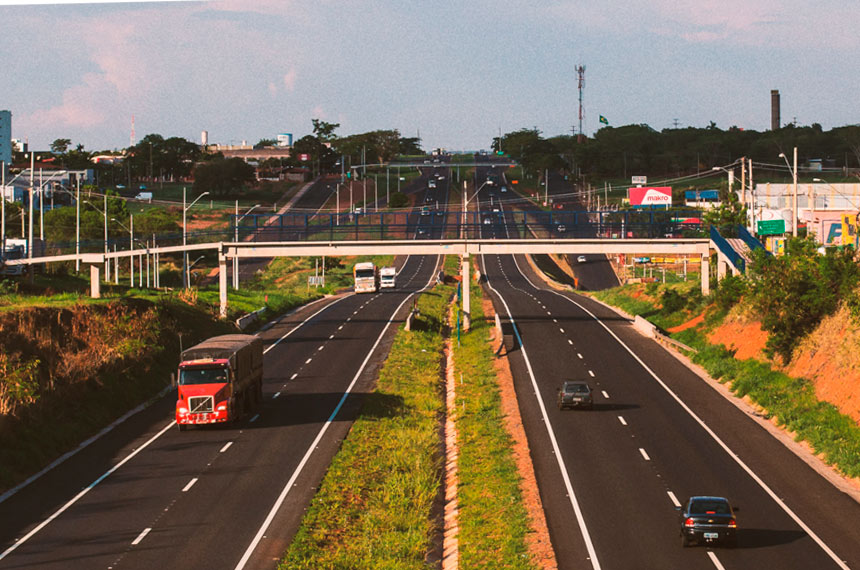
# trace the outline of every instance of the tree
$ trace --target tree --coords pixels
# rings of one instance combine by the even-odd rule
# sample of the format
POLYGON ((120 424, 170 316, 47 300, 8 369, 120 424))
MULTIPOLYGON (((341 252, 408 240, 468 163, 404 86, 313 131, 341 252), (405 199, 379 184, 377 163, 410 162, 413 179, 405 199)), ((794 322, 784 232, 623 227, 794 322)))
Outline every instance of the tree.
POLYGON ((200 163, 194 168, 194 189, 195 193, 209 192, 214 196, 224 196, 240 189, 255 180, 255 169, 239 158, 229 158, 200 163))
POLYGON ((56 154, 62 155, 66 153, 71 143, 70 139, 61 138, 53 141, 50 146, 52 152, 56 154))
POLYGON ((264 138, 259 141, 254 147, 255 149, 259 149, 276 146, 278 142, 274 139, 264 138))

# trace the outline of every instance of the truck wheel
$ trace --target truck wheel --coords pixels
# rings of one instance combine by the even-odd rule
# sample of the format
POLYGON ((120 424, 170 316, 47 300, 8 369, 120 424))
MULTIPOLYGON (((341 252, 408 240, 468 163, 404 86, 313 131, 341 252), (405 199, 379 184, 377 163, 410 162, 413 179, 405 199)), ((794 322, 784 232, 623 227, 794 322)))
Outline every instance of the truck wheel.
POLYGON ((178 428, 179 431, 182 432, 187 430, 187 425, 183 424, 177 424, 178 428))

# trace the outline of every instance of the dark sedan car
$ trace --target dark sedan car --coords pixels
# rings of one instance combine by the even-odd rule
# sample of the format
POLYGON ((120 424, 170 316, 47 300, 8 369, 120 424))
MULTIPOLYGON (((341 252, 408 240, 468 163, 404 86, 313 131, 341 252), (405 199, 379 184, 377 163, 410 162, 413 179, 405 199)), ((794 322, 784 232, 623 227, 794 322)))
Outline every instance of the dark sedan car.
POLYGON ((558 391, 558 409, 562 410, 567 407, 584 407, 589 409, 593 409, 593 397, 591 388, 587 382, 583 381, 565 381, 562 386, 558 391))
POLYGON ((722 543, 733 548, 737 543, 737 524, 734 511, 726 498, 711 496, 692 496, 681 509, 679 520, 680 524, 681 545, 686 547, 693 543, 703 542, 708 543, 722 543))

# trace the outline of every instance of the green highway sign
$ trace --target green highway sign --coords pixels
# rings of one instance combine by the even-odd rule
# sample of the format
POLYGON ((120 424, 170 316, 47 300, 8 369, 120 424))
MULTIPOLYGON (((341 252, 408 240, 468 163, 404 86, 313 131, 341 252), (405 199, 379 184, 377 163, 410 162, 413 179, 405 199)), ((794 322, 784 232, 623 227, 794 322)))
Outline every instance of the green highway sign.
POLYGON ((781 219, 777 219, 775 220, 766 220, 757 222, 757 231, 758 235, 778 235, 786 233, 785 224, 785 220, 781 219))

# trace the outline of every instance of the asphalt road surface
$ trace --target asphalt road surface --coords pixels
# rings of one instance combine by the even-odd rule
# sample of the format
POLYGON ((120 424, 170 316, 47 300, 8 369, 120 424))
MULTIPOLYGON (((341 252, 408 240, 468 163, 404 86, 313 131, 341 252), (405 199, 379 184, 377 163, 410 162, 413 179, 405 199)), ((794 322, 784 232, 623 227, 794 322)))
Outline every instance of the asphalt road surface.
POLYGON ((572 293, 557 293, 541 285, 523 257, 483 256, 480 263, 498 313, 515 321, 520 344, 510 355, 515 384, 553 543, 561 569, 700 568, 704 569, 793 568, 860 568, 860 505, 828 482, 749 417, 655 343, 635 333, 629 323, 601 305, 572 293), (675 504, 694 494, 722 495, 739 507, 739 545, 735 549, 704 547, 681 548, 675 504), (595 389, 595 410, 557 410, 556 389, 567 379, 584 379, 595 389))
POLYGON ((91 569, 213 568, 273 568, 287 547, 318 484, 360 408, 361 395, 367 392, 388 350, 398 321, 409 310, 410 295, 430 284, 437 273, 437 257, 409 257, 399 271, 397 289, 380 294, 345 295, 307 307, 260 334, 265 344, 264 402, 258 414, 249 415, 235 425, 221 428, 203 427, 180 432, 173 422, 174 391, 0 504, 0 568, 91 569))

